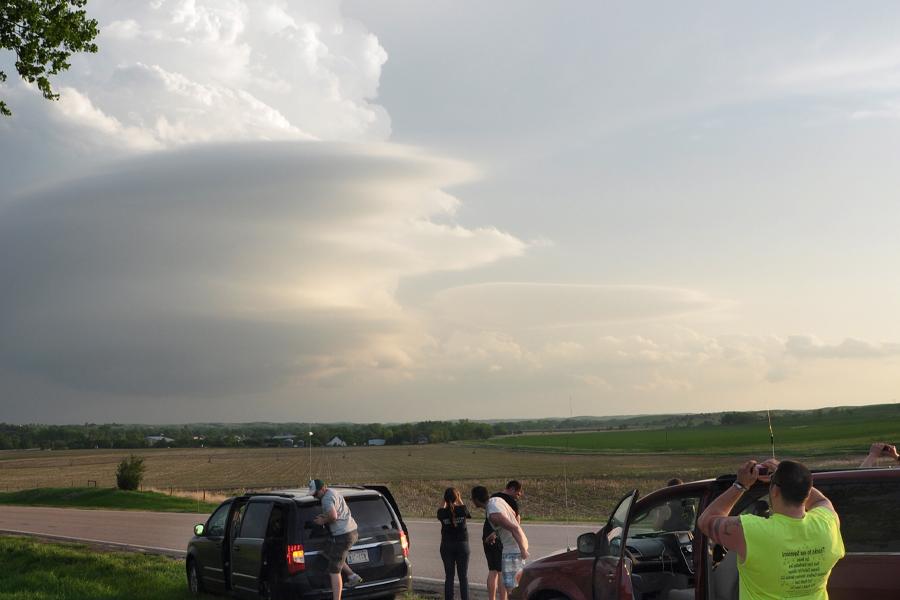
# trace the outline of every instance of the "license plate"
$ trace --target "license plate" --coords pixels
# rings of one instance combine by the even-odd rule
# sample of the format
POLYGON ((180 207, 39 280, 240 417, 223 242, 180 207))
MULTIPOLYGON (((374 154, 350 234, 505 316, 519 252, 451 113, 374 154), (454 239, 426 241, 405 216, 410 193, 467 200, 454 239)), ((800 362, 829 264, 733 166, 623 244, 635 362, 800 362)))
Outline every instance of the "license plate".
POLYGON ((347 564, 356 564, 365 563, 369 561, 368 550, 357 550, 349 552, 347 560, 347 564))

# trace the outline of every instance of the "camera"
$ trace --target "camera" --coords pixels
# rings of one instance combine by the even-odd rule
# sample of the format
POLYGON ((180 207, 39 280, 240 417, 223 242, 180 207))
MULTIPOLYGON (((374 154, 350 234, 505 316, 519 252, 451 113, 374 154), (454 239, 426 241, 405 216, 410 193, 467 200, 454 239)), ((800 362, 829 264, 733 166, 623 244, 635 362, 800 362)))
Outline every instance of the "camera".
MULTIPOLYGON (((890 444, 884 444, 883 448, 882 449, 882 456, 893 456, 893 452, 891 450, 892 445, 890 444)), ((892 447, 896 448, 896 444, 892 447)))
POLYGON ((770 475, 768 466, 761 464, 756 464, 755 468, 757 472, 758 476, 766 476, 770 475))

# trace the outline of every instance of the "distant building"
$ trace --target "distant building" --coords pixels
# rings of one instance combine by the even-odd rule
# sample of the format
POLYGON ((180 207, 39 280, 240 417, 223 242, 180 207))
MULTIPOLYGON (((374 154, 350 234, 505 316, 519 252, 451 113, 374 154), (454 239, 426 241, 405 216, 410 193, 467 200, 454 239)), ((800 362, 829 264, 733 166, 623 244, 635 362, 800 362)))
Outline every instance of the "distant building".
POLYGON ((176 440, 166 437, 162 435, 152 435, 145 437, 145 443, 149 446, 154 446, 162 442, 166 444, 172 443, 176 440))
POLYGON ((337 436, 335 436, 330 440, 325 445, 329 447, 346 447, 347 443, 337 436))
POLYGON ((367 443, 367 445, 372 446, 383 446, 387 443, 385 439, 375 438, 377 439, 369 439, 367 443))
MULTIPOLYGON (((295 440, 296 436, 287 434, 285 435, 277 435, 272 437, 267 444, 271 446, 290 447, 295 447, 295 440)), ((302 447, 302 440, 300 444, 302 447)))
POLYGON ((420 444, 428 444, 429 440, 428 436, 424 435, 420 435, 418 438, 417 443, 420 444))

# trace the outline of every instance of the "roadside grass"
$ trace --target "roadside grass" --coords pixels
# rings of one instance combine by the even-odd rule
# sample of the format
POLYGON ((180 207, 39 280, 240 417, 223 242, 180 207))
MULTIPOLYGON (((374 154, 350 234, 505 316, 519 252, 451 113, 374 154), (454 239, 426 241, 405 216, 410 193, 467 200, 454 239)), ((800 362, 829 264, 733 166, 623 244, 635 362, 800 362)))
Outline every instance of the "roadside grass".
POLYGON ((0 536, 0 600, 47 600, 54 599, 77 600, 179 600, 192 598, 187 589, 183 562, 162 556, 125 552, 105 552, 84 545, 49 543, 27 538, 0 536))
MULTIPOLYGON (((160 600, 188 600, 193 598, 187 588, 183 560, 161 556, 122 551, 101 551, 85 545, 42 541, 30 538, 0 535, 0 600, 160 600)), ((437 596, 408 592, 399 597, 400 600, 431 600, 437 596)), ((202 593, 201 598, 211 600, 217 596, 202 593)))
POLYGON ((46 488, 22 490, 14 492, 0 493, 0 505, 17 505, 76 508, 92 508, 151 511, 160 512, 210 512, 215 508, 216 504, 155 492, 126 491, 110 488, 46 488))

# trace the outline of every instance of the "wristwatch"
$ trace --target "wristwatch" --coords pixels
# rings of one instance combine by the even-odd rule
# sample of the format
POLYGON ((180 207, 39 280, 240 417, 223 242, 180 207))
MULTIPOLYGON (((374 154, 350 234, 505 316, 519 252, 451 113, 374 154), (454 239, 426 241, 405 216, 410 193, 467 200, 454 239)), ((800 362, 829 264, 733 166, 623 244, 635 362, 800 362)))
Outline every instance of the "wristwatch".
POLYGON ((748 488, 736 480, 732 485, 734 487, 740 491, 742 493, 746 492, 748 488))

